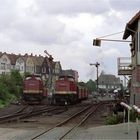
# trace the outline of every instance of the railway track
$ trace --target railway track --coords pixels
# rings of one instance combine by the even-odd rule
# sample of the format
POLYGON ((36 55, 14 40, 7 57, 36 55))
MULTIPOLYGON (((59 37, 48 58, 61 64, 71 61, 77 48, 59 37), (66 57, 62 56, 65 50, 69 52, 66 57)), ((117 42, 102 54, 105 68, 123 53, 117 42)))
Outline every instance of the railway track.
POLYGON ((19 120, 20 116, 23 116, 28 113, 31 112, 32 108, 31 107, 29 108, 28 106, 24 106, 24 107, 20 109, 12 114, 7 115, 3 116, 0 117, 0 123, 2 123, 14 121, 19 120))
POLYGON ((62 135, 58 138, 57 139, 61 140, 65 138, 70 132, 75 130, 76 128, 80 126, 94 113, 96 113, 96 112, 103 103, 98 103, 95 105, 96 104, 92 105, 94 104, 89 105, 83 109, 76 113, 75 113, 65 120, 57 124, 53 127, 52 127, 49 129, 37 135, 30 140, 33 140, 38 139, 40 137, 45 134, 47 134, 51 131, 55 130, 57 128, 62 126, 65 127, 72 121, 76 122, 72 124, 74 125, 70 127, 69 130, 68 130, 64 133, 59 135, 62 135))
POLYGON ((0 117, 0 123, 5 121, 6 119, 8 121, 9 120, 15 116, 18 116, 19 115, 26 110, 27 106, 24 106, 22 107, 16 111, 11 114, 5 115, 0 117))
POLYGON ((34 116, 40 115, 44 113, 51 115, 60 113, 66 111, 66 108, 62 107, 47 107, 49 106, 38 107, 34 106, 36 107, 32 106, 24 106, 24 107, 20 109, 12 114, 3 116, 0 117, 0 121, 1 125, 3 123, 17 121, 21 121, 23 119, 28 118, 34 116))

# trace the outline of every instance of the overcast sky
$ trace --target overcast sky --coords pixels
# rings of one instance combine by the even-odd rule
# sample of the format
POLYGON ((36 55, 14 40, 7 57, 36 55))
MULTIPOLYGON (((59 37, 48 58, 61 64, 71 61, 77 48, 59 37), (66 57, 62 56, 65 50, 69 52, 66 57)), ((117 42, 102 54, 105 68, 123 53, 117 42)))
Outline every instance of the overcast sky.
MULTIPOLYGON (((90 79, 96 79, 96 70, 94 66, 90 67, 89 63, 94 63, 98 61, 100 64, 99 71, 103 71, 108 74, 113 74, 117 75, 117 57, 125 57, 130 56, 130 51, 128 43, 107 42, 103 42, 100 48, 92 45, 93 39, 94 38, 117 32, 124 31, 126 24, 140 9, 140 0, 0 0, 0 51, 3 52, 19 54, 32 53, 37 55, 41 54, 45 57, 44 50, 46 50, 53 56, 55 61, 60 61, 63 69, 74 69, 78 71, 80 79, 84 81, 90 79)), ((112 39, 122 39, 123 33, 108 37, 112 39)))

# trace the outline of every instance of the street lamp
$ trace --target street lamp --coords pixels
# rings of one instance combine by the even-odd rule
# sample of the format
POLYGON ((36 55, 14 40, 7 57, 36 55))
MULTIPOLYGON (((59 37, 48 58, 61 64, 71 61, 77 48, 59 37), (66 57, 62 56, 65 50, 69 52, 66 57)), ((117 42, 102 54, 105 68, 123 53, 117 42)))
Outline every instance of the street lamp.
POLYGON ((98 89, 98 84, 99 86, 98 79, 98 68, 100 64, 97 62, 96 63, 92 64, 94 63, 90 63, 90 66, 94 66, 93 65, 97 68, 97 94, 99 90, 98 89))

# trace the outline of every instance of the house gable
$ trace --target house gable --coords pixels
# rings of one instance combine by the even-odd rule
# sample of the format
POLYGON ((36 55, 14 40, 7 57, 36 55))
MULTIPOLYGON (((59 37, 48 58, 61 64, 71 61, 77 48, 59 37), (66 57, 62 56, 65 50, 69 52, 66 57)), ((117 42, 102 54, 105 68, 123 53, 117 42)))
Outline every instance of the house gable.
POLYGON ((15 68, 17 71, 18 69, 20 73, 23 74, 25 71, 25 62, 23 58, 22 57, 18 57, 16 61, 15 68))
POLYGON ((32 58, 33 57, 27 57, 26 64, 26 72, 28 72, 32 74, 34 73, 34 66, 35 68, 34 62, 32 58))
POLYGON ((3 74, 10 73, 11 69, 11 62, 7 54, 5 52, 0 58, 0 74, 3 74))

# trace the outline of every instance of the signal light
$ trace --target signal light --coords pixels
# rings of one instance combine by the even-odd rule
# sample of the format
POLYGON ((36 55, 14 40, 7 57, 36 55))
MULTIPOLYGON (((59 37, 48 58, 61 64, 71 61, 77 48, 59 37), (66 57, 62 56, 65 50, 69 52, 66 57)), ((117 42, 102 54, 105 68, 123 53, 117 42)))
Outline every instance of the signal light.
POLYGON ((93 46, 99 46, 100 48, 101 44, 101 40, 97 38, 95 39, 93 39, 93 46))

